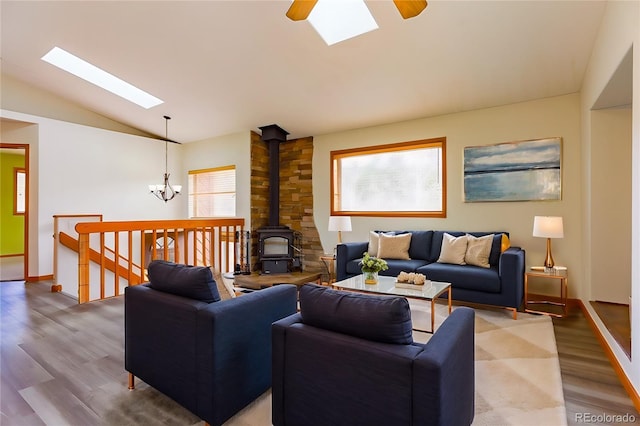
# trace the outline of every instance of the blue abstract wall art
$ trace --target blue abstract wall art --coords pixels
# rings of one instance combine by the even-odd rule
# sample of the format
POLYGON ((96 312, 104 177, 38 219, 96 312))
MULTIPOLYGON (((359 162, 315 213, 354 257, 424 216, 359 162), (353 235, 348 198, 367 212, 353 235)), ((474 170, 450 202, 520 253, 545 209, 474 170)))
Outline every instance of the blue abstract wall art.
POLYGON ((498 144, 485 146, 468 147, 464 148, 464 202, 547 200, 561 200, 561 137, 498 144))

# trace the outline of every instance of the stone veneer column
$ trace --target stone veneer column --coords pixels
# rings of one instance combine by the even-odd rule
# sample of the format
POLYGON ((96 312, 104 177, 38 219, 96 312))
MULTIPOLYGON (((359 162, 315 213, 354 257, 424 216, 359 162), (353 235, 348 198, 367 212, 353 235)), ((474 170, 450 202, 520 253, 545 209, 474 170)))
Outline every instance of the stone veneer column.
MULTIPOLYGON (((312 136, 288 141, 280 144, 280 225, 285 225, 302 234, 303 264, 303 269, 307 271, 322 271, 326 269, 320 259, 323 252, 318 232, 314 222, 313 213, 312 172, 313 140, 312 136)), ((263 226, 267 226, 269 219, 269 169, 268 146, 257 133, 251 131, 251 230, 254 231, 263 226)), ((257 233, 252 232, 251 262, 253 271, 259 270, 257 255, 257 233)))

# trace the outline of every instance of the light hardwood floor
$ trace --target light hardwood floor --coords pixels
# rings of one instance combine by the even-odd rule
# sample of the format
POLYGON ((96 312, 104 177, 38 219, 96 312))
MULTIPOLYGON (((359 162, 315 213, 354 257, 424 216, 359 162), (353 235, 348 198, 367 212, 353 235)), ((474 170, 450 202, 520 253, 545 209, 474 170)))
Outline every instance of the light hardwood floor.
POLYGON ((631 335, 630 312, 629 305, 606 302, 598 301, 591 301, 590 303, 612 336, 618 343, 630 360, 631 357, 631 335))
POLYGON ((17 255, 15 256, 0 256, 0 281, 24 280, 24 255, 17 255))
MULTIPOLYGON (((618 415, 623 416, 627 414, 634 416, 636 424, 640 424, 640 416, 618 378, 604 350, 597 339, 587 319, 579 307, 575 306, 569 309, 568 317, 553 320, 561 370, 567 415, 568 425, 586 424, 585 420, 580 422, 580 416, 586 414, 595 416, 604 415, 618 415)), ((591 424, 621 424, 608 422, 596 422, 591 424)))
MULTIPOLYGON (((137 409, 135 424, 203 424, 187 414, 174 410, 171 417, 160 418, 159 414, 139 403, 139 396, 126 390, 127 375, 123 368, 122 300, 114 299, 78 306, 74 300, 61 294, 50 294, 50 282, 27 284, 20 282, 2 282, 0 286, 1 339, 0 376, 0 424, 33 426, 46 424, 55 426, 74 425, 121 424, 113 420, 113 408, 108 402, 118 397, 137 409), (133 394, 137 399, 127 398, 133 394)), ((554 320, 567 412, 568 425, 583 424, 576 420, 576 413, 634 415, 639 424, 640 418, 614 372, 581 310, 572 310, 567 318, 554 320)), ((143 390, 147 386, 140 382, 136 389, 143 390)))

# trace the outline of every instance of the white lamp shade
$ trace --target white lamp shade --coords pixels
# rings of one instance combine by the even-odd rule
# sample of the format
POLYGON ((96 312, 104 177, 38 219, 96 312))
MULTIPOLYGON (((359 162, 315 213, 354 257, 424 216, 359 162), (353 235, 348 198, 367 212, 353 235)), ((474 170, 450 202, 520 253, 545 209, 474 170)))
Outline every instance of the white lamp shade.
POLYGON ((563 221, 562 217, 544 216, 534 216, 533 235, 534 237, 553 238, 564 238, 563 227, 563 221))
POLYGON ((328 229, 330 231, 351 231, 352 229, 350 216, 330 216, 329 220, 328 229))

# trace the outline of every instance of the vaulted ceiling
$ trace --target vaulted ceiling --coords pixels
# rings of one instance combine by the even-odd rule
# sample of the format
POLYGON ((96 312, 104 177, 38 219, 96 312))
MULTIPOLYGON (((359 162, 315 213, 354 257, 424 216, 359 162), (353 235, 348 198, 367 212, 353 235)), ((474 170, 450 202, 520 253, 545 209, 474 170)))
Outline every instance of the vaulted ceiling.
POLYGON ((290 1, 67 1, 1 1, 2 72, 120 122, 156 135, 164 136, 164 115, 171 115, 170 138, 184 143, 278 123, 294 137, 309 136, 579 92, 606 3, 601 1, 474 1, 432 0, 423 14, 403 21, 391 0, 367 1, 380 29, 328 47, 306 21, 294 22, 285 17, 290 1), (165 100, 163 104, 147 110, 99 89, 39 59, 56 45, 165 100))

